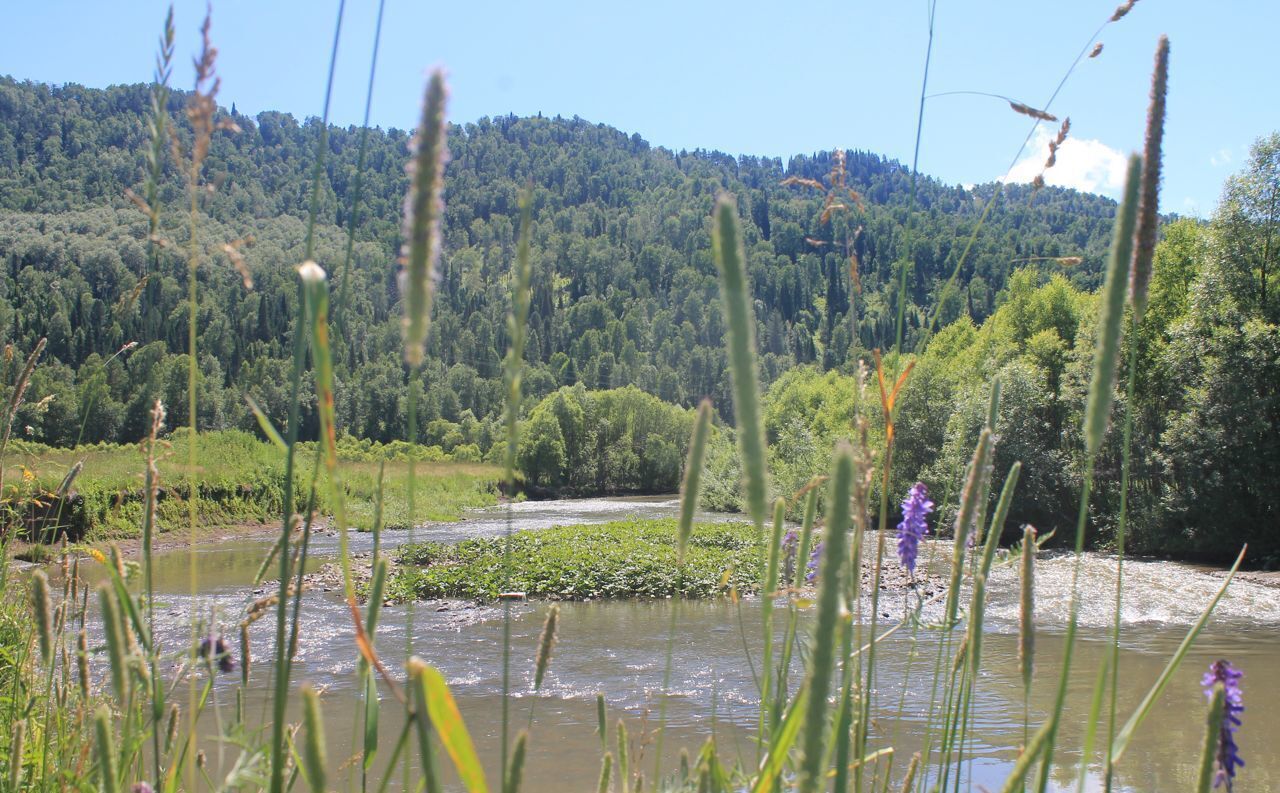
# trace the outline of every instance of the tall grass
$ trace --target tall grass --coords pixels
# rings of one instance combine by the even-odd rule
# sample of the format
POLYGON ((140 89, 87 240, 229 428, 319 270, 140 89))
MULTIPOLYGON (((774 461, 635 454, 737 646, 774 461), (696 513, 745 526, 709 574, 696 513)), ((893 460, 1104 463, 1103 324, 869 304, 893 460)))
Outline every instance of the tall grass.
MULTIPOLYGON (((300 267, 289 420, 282 434, 260 415, 265 432, 283 447, 260 445, 278 475, 269 507, 281 517, 279 535, 259 577, 274 563, 279 577, 274 593, 249 605, 238 655, 216 626, 193 618, 190 644, 176 651, 158 645, 153 567, 165 479, 187 482, 186 512, 194 542, 201 517, 198 494, 217 469, 214 451, 227 439, 198 434, 196 322, 201 165, 217 128, 215 58, 206 18, 189 119, 197 133, 183 159, 190 191, 188 255, 190 356, 185 472, 164 472, 163 406, 156 404, 145 449, 138 526, 141 536, 141 592, 117 548, 89 556, 104 572, 90 613, 88 585, 71 548, 63 547, 61 594, 44 572, 32 575, 25 599, 0 596, 0 645, 10 663, 0 668, 0 744, 6 747, 4 790, 58 790, 87 784, 101 790, 292 790, 300 784, 317 793, 342 784, 384 790, 401 762, 407 787, 442 791, 442 758, 470 793, 492 789, 453 692, 440 670, 413 653, 411 611, 404 670, 385 665, 376 643, 391 563, 380 549, 389 496, 403 492, 408 511, 394 516, 412 529, 419 517, 416 421, 411 419, 406 463, 344 460, 335 416, 329 280, 310 245, 325 150, 323 125, 317 145, 307 257, 300 267), (352 747, 336 748, 326 739, 323 687, 295 685, 294 663, 306 601, 302 587, 314 514, 320 506, 334 516, 354 678, 361 694, 352 747), (363 498, 374 537, 367 605, 360 606, 348 533, 363 498), (250 724, 242 705, 252 669, 269 668, 269 724, 250 724), (299 405, 308 372, 316 390, 321 437, 314 445, 299 442, 299 405), (247 625, 275 611, 275 642, 270 659, 251 659, 247 625), (228 711, 215 682, 239 664, 235 709, 228 711), (94 663, 85 627, 91 618, 101 623, 106 662, 94 663), (392 736, 379 730, 384 707, 402 713, 404 727, 392 736), (301 699, 301 725, 289 722, 289 705, 301 699), (379 756, 388 758, 382 781, 373 774, 379 756), (174 695, 181 684, 189 686, 185 708, 174 695), (209 755, 216 754, 219 780, 211 778, 209 755), (297 457, 315 454, 310 473, 297 457)), ((602 792, 616 779, 619 790, 888 791, 960 790, 968 787, 977 685, 986 668, 984 628, 997 547, 1022 468, 994 471, 1001 387, 994 383, 987 417, 959 486, 948 579, 937 624, 928 624, 920 597, 890 626, 881 626, 880 597, 888 524, 896 405, 912 370, 912 359, 900 349, 875 364, 885 441, 874 449, 864 414, 834 451, 829 476, 807 486, 792 575, 782 578, 786 501, 778 498, 766 536, 769 496, 768 443, 762 425, 748 264, 734 198, 721 195, 711 217, 713 253, 720 279, 736 428, 750 525, 739 575, 760 592, 761 655, 744 659, 759 674, 755 759, 732 761, 713 736, 695 753, 686 751, 678 771, 664 767, 665 705, 680 609, 672 604, 652 779, 641 768, 651 735, 631 737, 620 719, 610 751, 605 697, 598 700, 602 792), (937 640, 923 746, 894 780, 895 746, 873 719, 879 644, 906 627, 937 640), (809 548, 818 548, 816 594, 804 591, 809 548), (865 548, 873 516, 878 520, 874 551, 865 548), (825 487, 827 511, 819 526, 819 488, 825 487), (1004 484, 992 506, 992 484, 999 476, 1004 484), (873 578, 863 593, 864 556, 873 578), (879 511, 869 503, 879 478, 879 511), (774 617, 786 620, 775 643, 774 617)), ((1132 158, 1099 307, 1095 361, 1082 430, 1089 464, 1082 485, 1064 655, 1051 709, 1034 732, 1024 714, 1026 740, 1011 765, 1003 790, 1046 789, 1058 755, 1078 623, 1081 557, 1096 459, 1108 430, 1123 340, 1126 299, 1138 308, 1150 251, 1145 231, 1135 235, 1139 204, 1154 214, 1154 200, 1138 183, 1143 160, 1132 158)), ((428 81, 406 203, 403 286, 405 370, 411 417, 421 396, 418 373, 427 349, 435 265, 440 249, 445 160, 445 77, 437 70, 428 81)), ((474 544, 490 554, 474 576, 489 595, 503 597, 502 694, 497 786, 505 793, 519 793, 529 759, 541 750, 532 706, 526 729, 511 737, 511 556, 528 538, 513 534, 510 510, 497 565, 494 542, 474 544)), ((504 369, 506 442, 502 475, 508 495, 515 489, 525 335, 533 277, 531 189, 522 196, 504 369)), ((1104 752, 1107 782, 1233 578, 1235 567, 1142 701, 1118 729, 1116 655, 1099 669, 1081 767, 1086 770, 1105 702, 1110 714, 1104 752)), ((693 521, 713 407, 701 404, 690 441, 678 521, 660 527, 661 541, 672 550, 678 595, 696 566, 693 521)), ((1019 665, 1025 703, 1033 689, 1035 530, 1027 528, 1019 552, 1021 599, 1019 665)), ((560 612, 553 606, 538 640, 532 693, 540 694, 552 664, 560 612)), ((4 414, 3 459, 14 414, 41 350, 36 346, 4 414)), ((359 189, 349 209, 348 249, 340 290, 346 289, 359 189)), ((325 99, 327 113, 344 8, 340 2, 325 99)), ((1159 137, 1146 153, 1146 179, 1158 179, 1159 137)), ((162 39, 162 64, 172 55, 172 21, 162 39)), ((1207 725, 1210 736, 1222 715, 1219 693, 1207 725)), ((1119 581, 1112 641, 1121 640, 1119 581)), ((1129 425, 1126 415, 1123 489, 1127 487, 1129 425)), ((1131 394, 1136 360, 1131 339, 1127 387, 1131 394)), ((634 529, 601 528, 606 540, 634 529)), ((193 554, 191 594, 200 594, 193 554)), ((0 590, 8 591, 8 566, 0 574, 0 590)), ((906 682, 896 718, 904 718, 906 682)))

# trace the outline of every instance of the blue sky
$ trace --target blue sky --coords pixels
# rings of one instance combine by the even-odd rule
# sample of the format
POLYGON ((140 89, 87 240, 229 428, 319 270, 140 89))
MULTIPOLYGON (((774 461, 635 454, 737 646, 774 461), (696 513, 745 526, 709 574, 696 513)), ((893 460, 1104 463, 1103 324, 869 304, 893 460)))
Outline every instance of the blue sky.
MULTIPOLYGON (((504 113, 578 116, 639 134, 658 146, 787 157, 840 146, 911 160, 927 33, 926 0, 895 2, 712 2, 661 0, 637 3, 563 1, 429 3, 387 0, 372 118, 376 125, 406 128, 414 124, 425 68, 443 64, 452 78, 451 120, 462 122, 504 113)), ((1072 135, 1048 181, 1115 196, 1125 152, 1140 147, 1152 56, 1158 35, 1168 33, 1172 46, 1163 210, 1191 214, 1211 214, 1226 176, 1242 167, 1253 139, 1280 128, 1280 91, 1275 82, 1275 31, 1280 28, 1280 4, 1272 0, 1140 0, 1129 15, 1101 31, 1104 52, 1078 66, 1050 109, 1072 119, 1072 135)), ((938 0, 929 92, 986 91, 1042 106, 1090 36, 1114 9, 1117 0, 938 0)), ((150 0, 93 1, 47 0, 10 6, 0 33, 0 72, 24 79, 96 86, 149 80, 156 39, 167 3, 150 0)), ((213 39, 220 50, 221 101, 248 113, 277 108, 301 117, 319 115, 339 0, 223 0, 214 9, 213 39)), ((958 184, 1035 176, 1051 129, 1038 130, 1022 162, 1009 169, 1031 123, 988 96, 954 95, 927 100, 920 156, 921 171, 958 184)), ((331 121, 357 125, 362 117, 377 0, 346 0, 331 121)), ((204 3, 181 0, 176 5, 179 65, 174 84, 188 88, 204 3)))

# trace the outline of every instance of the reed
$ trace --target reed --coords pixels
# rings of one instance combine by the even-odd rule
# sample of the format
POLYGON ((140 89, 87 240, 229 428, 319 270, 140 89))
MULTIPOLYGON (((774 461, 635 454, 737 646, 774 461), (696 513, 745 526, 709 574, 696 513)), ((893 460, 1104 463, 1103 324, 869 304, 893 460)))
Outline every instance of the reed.
POLYGON ((1106 755, 1104 759, 1105 789, 1110 792, 1113 775, 1111 745, 1115 737, 1119 683, 1119 650, 1131 466, 1134 398, 1137 369, 1138 332, 1146 306, 1153 263, 1157 228, 1164 116, 1168 74, 1169 40, 1163 35, 1157 46, 1144 144, 1143 165, 1137 213, 1134 248, 1130 268, 1129 297, 1131 305, 1130 334, 1123 433, 1119 513, 1116 532, 1117 571, 1110 665, 1111 672, 1106 755))
POLYGON ((682 565, 693 526, 693 520, 698 507, 699 490, 705 452, 711 421, 712 407, 709 400, 704 399, 699 406, 686 462, 684 477, 681 487, 680 500, 681 507, 677 539, 678 559, 682 565))
MULTIPOLYGON (((532 231, 532 187, 527 187, 520 197, 520 232, 512 282, 511 310, 508 316, 508 332, 511 339, 504 361, 506 443, 504 459, 504 480, 509 495, 515 491, 516 457, 519 441, 519 423, 521 399, 521 386, 532 277, 530 242, 532 231)), ((511 631, 510 600, 503 600, 502 712, 502 725, 500 757, 504 768, 508 765, 508 748, 510 713, 510 665, 511 631)), ((507 508, 502 565, 502 591, 510 591, 512 556, 512 511, 507 508)))
POLYGON ((610 789, 611 777, 613 762, 613 755, 610 751, 605 751, 602 758, 601 769, 599 780, 597 787, 598 793, 607 793, 610 789))
POLYGON ((46 665, 53 664, 53 643, 54 639, 53 610, 48 578, 43 570, 39 570, 33 575, 32 598, 33 609, 36 625, 36 631, 41 657, 46 665))
MULTIPOLYGON (((370 119, 385 6, 385 0, 379 0, 374 30, 374 37, 371 54, 363 118, 361 126, 356 168, 350 196, 347 206, 347 232, 340 279, 340 290, 334 314, 335 324, 345 329, 342 320, 348 305, 350 284, 350 267, 354 253, 355 233, 361 222, 360 215, 364 184, 370 126, 370 119)), ((334 54, 338 50, 335 37, 334 54)))
POLYGON ((105 793, 121 793, 117 754, 114 744, 111 725, 111 715, 107 706, 102 705, 95 711, 94 718, 95 751, 100 789, 105 793))
POLYGON ((1063 661, 1054 705, 1044 727, 1046 731, 1040 768, 1034 787, 1041 793, 1047 788, 1058 725, 1065 702, 1077 628, 1080 562, 1084 547, 1084 537, 1096 455, 1109 422, 1119 347, 1135 221, 1141 161, 1136 154, 1130 158, 1123 202, 1118 210, 1110 259, 1100 302, 1094 367, 1086 403, 1083 429, 1086 453, 1086 469, 1081 492, 1074 551, 1076 560, 1073 568, 1070 605, 1063 661))
POLYGON ((318 691, 309 684, 302 687, 304 723, 304 737, 302 759, 303 776, 312 793, 326 793, 328 765, 326 743, 318 691))
POLYGON ((25 738, 26 724, 25 720, 17 720, 13 726, 8 751, 8 776, 9 790, 18 791, 22 783, 25 759, 25 738))
POLYGON ((763 536, 768 488, 766 471, 767 455, 760 405, 753 316, 745 255, 738 223, 736 202, 728 195, 718 198, 714 212, 713 253, 720 276, 723 312, 727 329, 727 343, 733 386, 734 404, 739 450, 743 466, 747 511, 759 533, 763 536))
POLYGON ((1036 529, 1029 525, 1024 527, 1020 558, 1019 619, 1018 658, 1020 674, 1024 689, 1024 699, 1029 696, 1034 672, 1035 640, 1035 575, 1036 529))
POLYGON ((1205 734, 1196 789, 1197 793, 1208 793, 1214 787, 1215 769, 1219 743, 1225 711, 1225 690, 1222 683, 1216 683, 1212 691, 1206 723, 1205 734))
POLYGON ((632 779, 629 767, 629 738, 624 719, 619 719, 615 730, 619 787, 621 793, 627 791, 632 779))
POLYGON ((423 360, 431 308, 432 292, 440 249, 440 227, 443 210, 443 171, 448 156, 446 142, 445 108, 447 93, 443 72, 435 69, 429 77, 424 100, 421 119, 414 141, 415 152, 409 166, 410 189, 405 202, 403 237, 405 241, 402 287, 405 305, 404 333, 405 341, 405 360, 414 368, 420 366, 423 360))
POLYGON ((823 760, 827 729, 828 697, 840 638, 839 613, 843 591, 842 581, 847 560, 846 549, 847 535, 851 525, 850 506, 853 486, 854 464, 852 448, 845 444, 837 449, 833 463, 829 502, 831 509, 828 519, 819 571, 818 611, 814 631, 815 642, 810 661, 808 703, 804 731, 802 763, 799 774, 799 790, 803 793, 811 793, 818 789, 824 776, 823 760))
MULTIPOLYGON (((738 445, 742 466, 747 509, 756 530, 758 540, 763 540, 768 488, 767 477, 767 450, 763 427, 756 360, 755 327, 746 268, 746 257, 738 224, 736 204, 731 196, 722 195, 717 200, 713 215, 712 248, 720 278, 722 306, 727 333, 726 342, 732 380, 738 445)), ((766 663, 761 682, 759 726, 763 743, 765 725, 770 723, 770 663, 766 663)), ((773 639, 771 621, 766 618, 763 622, 763 658, 771 660, 773 639)), ((764 580, 769 552, 762 546, 758 566, 760 579, 764 580)))
POLYGON ((535 691, 540 690, 546 672, 550 662, 552 653, 557 637, 557 628, 560 608, 557 604, 553 604, 548 610, 539 639, 535 662, 535 691))
POLYGON ((504 778, 504 793, 518 793, 523 780, 524 766, 529 734, 527 730, 522 730, 518 733, 515 743, 509 767, 504 778))

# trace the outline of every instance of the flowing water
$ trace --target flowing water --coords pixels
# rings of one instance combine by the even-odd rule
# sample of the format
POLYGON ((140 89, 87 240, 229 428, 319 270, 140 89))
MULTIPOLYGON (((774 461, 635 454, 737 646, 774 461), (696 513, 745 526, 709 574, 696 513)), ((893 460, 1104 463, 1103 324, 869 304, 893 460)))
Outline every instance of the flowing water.
MULTIPOLYGON (((562 603, 558 643, 542 693, 532 695, 533 656, 546 604, 512 604, 513 731, 534 720, 523 790, 532 792, 595 790, 602 756, 595 711, 596 692, 605 692, 609 711, 611 749, 616 721, 624 718, 633 738, 656 723, 671 609, 678 609, 663 761, 664 774, 676 769, 681 748, 693 754, 714 733, 723 756, 754 766, 757 702, 751 665, 759 659, 759 604, 750 598, 735 606, 726 601, 562 603)), ((1280 790, 1280 753, 1273 748, 1280 723, 1280 589, 1236 581, 1134 740, 1119 769, 1120 789, 1138 791, 1188 790, 1195 784, 1206 708, 1199 677, 1211 661, 1226 657, 1244 670, 1245 711, 1238 744, 1247 764, 1235 786, 1239 792, 1280 790)), ((1024 710, 1033 730, 1050 707, 1060 668, 1072 570, 1071 556, 1045 554, 1037 563, 1037 639, 1035 685, 1025 704, 1017 657, 1017 570, 1003 565, 991 576, 981 675, 977 682, 960 789, 998 789, 1025 735, 1024 710)), ((385 608, 377 645, 389 669, 401 668, 410 624, 414 652, 443 670, 493 781, 501 777, 495 763, 501 726, 502 608, 422 603, 385 608)), ((1221 583, 1223 574, 1169 562, 1127 561, 1118 713, 1121 722, 1132 712, 1221 583)), ((191 602, 188 551, 161 554, 155 561, 160 641, 175 651, 189 644, 191 613, 233 627, 255 595, 251 580, 273 539, 237 537, 195 548, 201 596, 191 602)), ((895 758, 883 757, 875 772, 900 777, 912 753, 923 749, 934 668, 942 639, 936 630, 906 628, 877 646, 872 746, 894 745, 895 758)), ((349 615, 338 591, 312 591, 304 596, 296 679, 322 686, 331 761, 338 766, 361 745, 349 615)), ((1085 555, 1081 625, 1051 788, 1074 791, 1080 783, 1079 762, 1093 683, 1108 651, 1116 562, 1103 554, 1085 555)), ((596 499, 521 503, 511 506, 514 529, 675 515, 679 505, 672 499, 596 499)), ((245 705, 250 723, 267 722, 274 620, 268 617, 252 626, 253 674, 245 705)), ((462 522, 419 527, 414 538, 448 540, 502 533, 508 526, 506 507, 472 513, 462 522)), ((400 707, 383 691, 383 754, 374 765, 379 776, 403 721, 400 707)), ((336 558, 337 535, 321 533, 313 541, 309 566, 336 558)), ((652 779, 655 744, 637 740, 633 765, 652 779)), ((881 601, 881 630, 904 611, 903 595, 888 593, 881 601)), ((226 719, 238 674, 225 677, 214 690, 226 719)), ((1100 770, 1093 764, 1085 772, 1084 789, 1101 790, 1100 770)), ((352 533, 352 551, 367 554, 373 538, 352 533)), ((408 539, 408 532, 385 534, 385 549, 408 539)), ((234 759, 210 756, 214 765, 234 759)))

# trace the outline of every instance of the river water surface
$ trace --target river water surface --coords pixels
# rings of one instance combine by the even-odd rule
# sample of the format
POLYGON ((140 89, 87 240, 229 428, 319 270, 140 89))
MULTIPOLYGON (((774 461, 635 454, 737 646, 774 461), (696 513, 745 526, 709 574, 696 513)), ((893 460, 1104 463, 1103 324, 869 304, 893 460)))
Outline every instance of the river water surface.
MULTIPOLYGON (((664 752, 664 774, 675 768, 681 747, 693 754, 713 732, 723 754, 753 766, 757 696, 747 655, 759 662, 759 602, 748 598, 737 607, 726 601, 562 603, 558 645, 541 695, 532 695, 532 660, 546 604, 512 604, 513 725, 521 728, 534 716, 523 790, 534 793, 596 789, 601 755, 595 712, 596 692, 605 692, 612 726, 621 717, 634 737, 656 721, 671 608, 678 608, 664 752)), ((1206 707, 1198 680, 1210 661, 1225 657, 1244 670, 1245 711, 1238 741, 1246 763, 1235 788, 1239 792, 1280 790, 1280 590, 1237 580, 1130 747, 1118 772, 1121 789, 1136 791, 1190 790, 1195 784, 1206 707)), ((443 670, 484 760, 496 757, 501 725, 502 608, 420 603, 385 608, 377 646, 389 669, 401 669, 410 630, 413 652, 443 670)), ((1131 713, 1219 586, 1222 574, 1169 562, 1129 561, 1126 565, 1119 708, 1121 722, 1131 713)), ((999 788, 1024 737, 1024 703, 1017 659, 1017 571, 1003 566, 991 576, 981 676, 975 689, 973 726, 967 737, 963 789, 999 788)), ((254 595, 251 579, 272 542, 271 537, 236 537, 156 557, 155 567, 160 641, 171 650, 186 646, 193 612, 233 628, 254 595), (200 595, 192 601, 189 568, 194 552, 200 595)), ((322 687, 331 760, 337 767, 359 747, 353 641, 341 593, 314 590, 305 595, 295 679, 322 687)), ((936 631, 904 629, 878 645, 871 745, 897 748, 892 770, 883 762, 877 771, 899 777, 912 753, 922 748, 940 636, 936 631)), ((1082 572, 1084 598, 1068 703, 1060 738, 1054 790, 1076 790, 1090 693, 1109 644, 1115 561, 1103 554, 1088 554, 1082 572)), ((1032 729, 1045 717, 1059 673, 1072 567, 1070 556, 1043 555, 1037 564, 1037 641, 1035 685, 1026 710, 1032 729)), ((526 502, 510 507, 516 530, 635 517, 675 516, 677 501, 651 498, 526 502)), ((274 622, 268 617, 252 627, 253 675, 245 709, 250 722, 266 723, 274 622)), ((502 533, 509 523, 506 506, 472 513, 462 522, 419 527, 413 538, 447 540, 502 533)), ((337 535, 321 533, 313 541, 309 566, 336 559, 337 535)), ((389 747, 402 724, 399 707, 384 696, 383 744, 389 747)), ((881 600, 882 627, 904 612, 903 595, 890 593, 881 600)), ((218 684, 215 696, 228 707, 238 674, 218 684)), ((373 538, 352 532, 353 553, 369 552, 373 538)), ((654 744, 647 743, 639 766, 652 779, 654 744)), ((1102 789, 1096 764, 1085 773, 1085 790, 1102 789)), ((409 539, 408 531, 383 535, 384 549, 409 539)), ((345 790, 345 773, 335 770, 330 776, 345 790)), ((501 778, 495 763, 488 762, 489 779, 501 778)))

